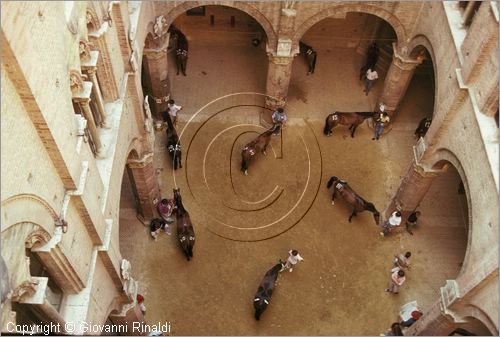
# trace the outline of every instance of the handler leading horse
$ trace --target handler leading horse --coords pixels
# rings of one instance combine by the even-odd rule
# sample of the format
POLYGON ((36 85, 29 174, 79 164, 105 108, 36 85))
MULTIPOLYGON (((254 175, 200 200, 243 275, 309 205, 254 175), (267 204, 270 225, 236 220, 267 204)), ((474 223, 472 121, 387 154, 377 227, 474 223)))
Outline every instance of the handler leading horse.
POLYGON ((328 115, 325 121, 324 132, 325 135, 330 136, 332 133, 332 129, 339 124, 344 125, 350 125, 349 128, 351 131, 351 137, 354 138, 354 134, 357 128, 365 119, 374 117, 376 113, 372 112, 335 112, 328 115))
POLYGON ((357 215, 357 212, 361 212, 366 210, 372 212, 377 226, 379 223, 380 214, 372 203, 365 200, 361 197, 353 190, 348 186, 347 182, 340 179, 333 175, 329 180, 327 184, 327 189, 334 185, 332 197, 332 205, 334 205, 335 194, 339 193, 353 208, 353 211, 348 220, 350 223, 352 218, 352 217, 357 215))
POLYGON ((272 135, 279 126, 279 124, 275 124, 271 129, 267 130, 261 134, 256 138, 245 146, 242 150, 242 157, 241 170, 248 176, 248 167, 250 160, 254 157, 256 153, 260 151, 262 154, 266 155, 266 149, 271 139, 272 135))
POLYGON ((195 242, 195 235, 193 226, 191 222, 189 214, 183 205, 179 187, 178 189, 173 189, 174 198, 176 205, 177 209, 176 213, 177 229, 177 235, 181 248, 185 254, 189 262, 193 256, 193 249, 195 242))

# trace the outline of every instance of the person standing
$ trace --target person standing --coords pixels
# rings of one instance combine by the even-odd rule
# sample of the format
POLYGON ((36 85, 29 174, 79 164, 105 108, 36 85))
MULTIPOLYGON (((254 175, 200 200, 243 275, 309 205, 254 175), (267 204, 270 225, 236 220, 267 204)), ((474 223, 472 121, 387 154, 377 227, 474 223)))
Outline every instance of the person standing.
POLYGON ((422 214, 421 213, 420 211, 413 211, 409 216, 406 222, 406 230, 410 233, 408 234, 413 235, 412 228, 416 226, 417 224, 418 217, 422 214))
POLYGON ((365 83, 365 87, 364 91, 366 96, 367 96, 375 80, 378 79, 378 73, 370 68, 366 71, 365 83))
POLYGON ((274 125, 273 127, 274 129, 274 135, 279 135, 282 128, 284 128, 285 124, 287 120, 287 116, 283 108, 278 108, 273 112, 272 117, 272 121, 274 125))
POLYGON ((289 273, 293 271, 293 267, 299 262, 304 260, 300 255, 297 250, 291 250, 290 249, 288 258, 285 264, 280 271, 285 271, 283 270, 289 269, 289 273))
POLYGON ((171 216, 176 207, 173 199, 162 199, 157 205, 157 209, 160 215, 167 224, 170 224, 174 222, 173 218, 171 216))
POLYGON ((169 100, 167 103, 167 105, 169 109, 169 113, 172 117, 172 121, 174 126, 177 126, 177 114, 181 109, 182 111, 182 106, 176 105, 174 100, 169 100))
POLYGON ((386 236, 393 230, 391 229, 400 225, 402 220, 401 216, 401 212, 397 211, 395 211, 387 221, 383 223, 382 228, 384 229, 380 233, 381 236, 386 236))
POLYGON ((389 292, 394 294, 398 294, 400 286, 404 283, 406 279, 405 277, 405 273, 403 270, 399 270, 397 271, 396 271, 391 274, 391 278, 389 283, 389 287, 384 290, 387 292, 389 292))
POLYGON ((392 271, 393 273, 396 269, 400 269, 402 270, 406 269, 410 270, 410 262, 411 252, 407 251, 404 255, 402 253, 394 256, 395 257, 392 271))
POLYGON ((380 112, 376 120, 375 121, 375 132, 374 136, 371 140, 379 140, 380 137, 384 129, 386 124, 390 122, 390 118, 385 110, 385 107, 382 103, 380 106, 380 112))

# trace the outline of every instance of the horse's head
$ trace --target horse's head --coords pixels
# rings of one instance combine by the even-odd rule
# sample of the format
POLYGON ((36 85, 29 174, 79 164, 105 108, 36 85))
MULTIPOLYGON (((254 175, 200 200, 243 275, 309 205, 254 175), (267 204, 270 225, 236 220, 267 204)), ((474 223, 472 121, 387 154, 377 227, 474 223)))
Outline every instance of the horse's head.
POLYGON ((379 225, 380 221, 380 214, 378 211, 373 213, 374 219, 376 223, 377 227, 379 225))
POLYGON ((261 296, 257 296, 254 298, 254 302, 255 314, 254 316, 256 320, 260 320, 260 317, 265 310, 266 310, 269 303, 269 301, 265 298, 259 297, 261 296))

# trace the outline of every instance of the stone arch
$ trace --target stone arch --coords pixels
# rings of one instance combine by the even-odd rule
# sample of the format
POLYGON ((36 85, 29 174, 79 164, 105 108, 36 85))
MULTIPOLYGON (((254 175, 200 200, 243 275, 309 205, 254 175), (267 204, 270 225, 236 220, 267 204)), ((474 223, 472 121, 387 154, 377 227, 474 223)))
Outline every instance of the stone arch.
POLYGON ((452 164, 457 171, 464 186, 467 203, 467 209, 468 215, 467 222, 468 230, 467 245, 462 267, 457 277, 467 270, 470 250, 471 250, 472 238, 472 222, 473 214, 471 196, 469 184, 465 171, 460 161, 456 155, 450 150, 445 148, 441 148, 436 151, 435 159, 432 165, 432 170, 442 171, 446 171, 448 164, 452 164))
POLYGON ((386 10, 376 6, 365 4, 344 4, 340 5, 333 5, 308 18, 303 22, 302 22, 292 38, 292 46, 297 46, 299 41, 306 32, 314 25, 324 19, 331 17, 344 17, 349 12, 360 12, 374 15, 388 22, 395 32, 397 37, 397 41, 405 41, 405 33, 404 28, 398 18, 386 10))
POLYGON ((247 3, 239 1, 230 2, 230 3, 222 1, 186 1, 172 9, 166 16, 166 25, 169 27, 178 16, 190 9, 202 6, 215 5, 234 8, 245 12, 258 22, 266 34, 268 42, 268 46, 273 49, 277 46, 277 35, 271 23, 265 15, 251 5, 247 3))
POLYGON ((464 318, 467 320, 476 320, 483 324, 485 328, 487 328, 492 336, 498 336, 498 329, 496 328, 495 321, 497 319, 492 319, 486 312, 479 307, 473 304, 468 304, 464 310, 467 314, 464 318))
POLYGON ((94 9, 90 7, 89 6, 86 10, 86 15, 87 33, 88 33, 96 31, 100 26, 100 24, 97 16, 94 9))
POLYGON ((55 225, 59 220, 59 215, 48 202, 37 196, 32 194, 20 194, 9 198, 2 202, 2 233, 10 227, 21 223, 28 222, 36 224, 42 227, 46 231, 50 233, 54 232, 55 225))
POLYGON ((435 90, 435 96, 437 93, 437 87, 439 82, 438 79, 437 64, 435 55, 434 50, 432 44, 428 38, 424 35, 415 35, 408 44, 409 56, 412 59, 416 59, 420 51, 419 48, 425 48, 431 57, 431 62, 432 60, 434 74, 435 90))

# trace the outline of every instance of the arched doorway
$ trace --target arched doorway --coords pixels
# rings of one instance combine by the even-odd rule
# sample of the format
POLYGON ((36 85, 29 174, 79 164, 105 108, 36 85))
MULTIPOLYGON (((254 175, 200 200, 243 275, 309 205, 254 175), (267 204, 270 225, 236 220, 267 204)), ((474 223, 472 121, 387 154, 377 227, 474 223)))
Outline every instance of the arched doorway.
POLYGON ((324 18, 310 27, 299 39, 316 50, 318 54, 315 73, 307 76, 307 69, 304 55, 300 54, 294 59, 288 102, 295 105, 304 113, 301 117, 319 118, 323 119, 329 113, 335 111, 372 111, 383 87, 384 77, 391 63, 393 52, 393 43, 397 41, 397 36, 395 31, 389 23, 376 15, 358 12, 347 12, 344 16, 340 15, 324 18), (368 47, 373 42, 377 43, 380 49, 380 55, 376 67, 379 77, 367 97, 363 92, 363 83, 359 78, 360 69, 365 64, 368 47), (313 103, 314 109, 310 108, 313 103))
POLYGON ((169 52, 169 76, 171 83, 171 98, 185 107, 179 117, 180 122, 185 120, 187 114, 196 111, 198 107, 229 93, 242 92, 265 92, 268 61, 266 50, 267 36, 264 29, 259 22, 245 11, 232 7, 217 5, 206 5, 200 7, 192 8, 176 17, 173 23, 187 38, 189 45, 189 55, 187 63, 187 76, 177 75, 174 52, 169 52))
POLYGON ((470 221, 467 192, 459 172, 449 161, 441 160, 433 166, 442 170, 441 174, 435 177, 430 188, 417 208, 421 213, 417 227, 413 230, 414 234, 411 238, 418 249, 418 259, 423 263, 422 267, 429 273, 423 273, 416 288, 412 289, 419 298, 419 303, 424 308, 430 307, 435 300, 435 296, 439 293, 439 289, 449 280, 456 279, 462 270, 467 249, 470 221))
POLYGON ((419 59, 423 61, 415 69, 407 90, 401 102, 395 117, 393 120, 397 120, 398 125, 406 130, 411 131, 412 135, 421 120, 427 117, 433 117, 435 95, 436 91, 435 72, 432 56, 428 49, 422 45, 417 45, 411 52, 409 57, 414 60, 419 59))

